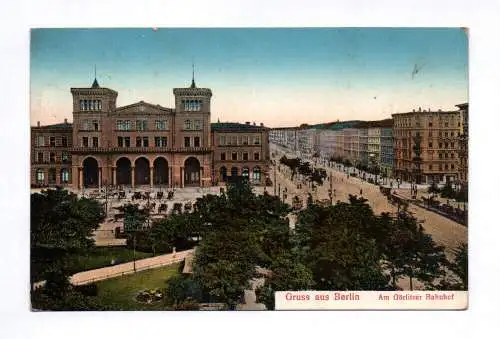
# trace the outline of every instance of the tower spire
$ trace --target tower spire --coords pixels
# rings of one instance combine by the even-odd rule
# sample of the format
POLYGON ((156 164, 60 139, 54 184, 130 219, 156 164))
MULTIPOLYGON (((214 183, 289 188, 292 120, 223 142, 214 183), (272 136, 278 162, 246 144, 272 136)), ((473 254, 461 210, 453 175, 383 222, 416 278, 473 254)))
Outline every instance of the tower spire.
POLYGON ((192 62, 192 79, 191 88, 196 88, 195 80, 194 76, 195 78, 194 73, 195 75, 194 70, 194 62, 192 62))
POLYGON ((98 88, 100 87, 97 81, 96 74, 96 63, 94 66, 94 80, 92 86, 92 88, 98 88))

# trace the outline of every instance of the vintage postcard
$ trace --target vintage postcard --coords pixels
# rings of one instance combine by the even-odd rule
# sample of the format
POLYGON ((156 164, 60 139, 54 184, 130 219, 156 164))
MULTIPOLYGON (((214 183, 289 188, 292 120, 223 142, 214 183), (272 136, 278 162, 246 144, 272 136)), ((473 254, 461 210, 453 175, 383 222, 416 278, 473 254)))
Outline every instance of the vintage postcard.
POLYGON ((31 29, 30 49, 31 170, 30 285, 32 311, 159 310, 464 310, 468 305, 468 31, 462 28, 155 28, 31 29))

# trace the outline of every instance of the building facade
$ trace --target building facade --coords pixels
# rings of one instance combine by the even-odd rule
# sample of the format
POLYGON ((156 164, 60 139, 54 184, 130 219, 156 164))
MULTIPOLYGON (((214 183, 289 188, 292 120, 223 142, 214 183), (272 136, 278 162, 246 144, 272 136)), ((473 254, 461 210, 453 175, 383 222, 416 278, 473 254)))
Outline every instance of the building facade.
MULTIPOLYGON (((44 185, 59 184, 68 184, 74 188, 91 187, 99 187, 103 185, 122 186, 163 186, 167 187, 208 186, 217 181, 214 166, 214 155, 217 151, 217 147, 214 143, 210 120, 212 91, 207 88, 197 88, 193 79, 190 87, 173 89, 175 100, 175 108, 168 108, 141 101, 127 106, 116 107, 117 92, 111 89, 100 87, 96 79, 90 88, 71 88, 73 99, 73 123, 68 125, 64 131, 68 139, 67 147, 60 147, 60 158, 62 163, 64 151, 68 153, 67 161, 55 169, 61 171, 71 170, 69 175, 61 174, 61 181, 53 180, 52 172, 43 175, 44 185)), ((32 184, 43 181, 39 170, 45 168, 36 165, 42 149, 49 154, 52 146, 47 150, 38 144, 42 130, 45 139, 49 138, 56 125, 44 127, 32 127, 32 184)), ((268 153, 261 151, 262 159, 259 163, 261 170, 260 177, 264 178, 267 170, 268 153)), ((267 129, 263 127, 258 133, 261 141, 260 147, 267 147, 267 129)), ((255 166, 255 157, 246 164, 241 157, 241 167, 255 166)))
POLYGON ((36 127, 31 127, 31 182, 33 186, 64 185, 71 184, 72 180, 71 167, 72 161, 70 151, 72 144, 72 124, 66 121, 61 124, 57 124, 46 126, 42 126, 38 123, 36 127))
POLYGON ((459 138, 459 167, 458 180, 462 187, 467 187, 468 181, 468 103, 457 105, 458 109, 459 107, 460 114, 461 128, 459 138))
POLYGON ((458 177, 459 165, 458 152, 459 148, 458 137, 461 127, 460 111, 426 111, 419 108, 419 110, 407 113, 401 113, 393 114, 394 122, 393 136, 394 140, 394 171, 396 176, 406 181, 412 181, 418 165, 420 169, 420 174, 423 182, 430 183, 434 182, 439 183, 456 181, 458 177), (420 146, 420 162, 415 161, 416 157, 415 146, 420 146))
POLYGON ((265 179, 269 172, 269 164, 270 160, 268 134, 268 129, 262 126, 255 126, 247 122, 246 124, 230 123, 214 123, 211 125, 212 135, 212 143, 215 147, 213 163, 215 183, 229 181, 237 177, 243 177, 248 179, 255 184, 265 184, 265 179))
POLYGON ((392 173, 394 164, 393 141, 393 132, 392 128, 385 127, 380 129, 380 162, 379 160, 381 172, 387 177, 392 177, 392 173))

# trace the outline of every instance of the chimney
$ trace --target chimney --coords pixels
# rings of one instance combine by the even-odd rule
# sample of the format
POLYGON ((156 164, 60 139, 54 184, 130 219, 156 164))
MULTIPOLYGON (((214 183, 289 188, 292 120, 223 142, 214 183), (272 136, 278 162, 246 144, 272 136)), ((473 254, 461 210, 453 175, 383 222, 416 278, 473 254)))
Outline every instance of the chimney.
POLYGON ((67 118, 65 118, 64 121, 65 124, 69 123, 67 122, 67 118))
POLYGON ((253 125, 256 126, 256 122, 253 122, 253 125))
POLYGON ((40 121, 37 121, 37 127, 40 127, 40 121))
POLYGON ((246 125, 250 125, 250 122, 248 121, 245 122, 246 125))
POLYGON ((259 126, 264 127, 264 124, 262 123, 259 124, 261 125, 259 126))
POLYGON ((419 112, 423 111, 422 110, 421 106, 420 108, 419 106, 419 112))
POLYGON ((413 109, 413 112, 415 112, 415 109, 413 109))

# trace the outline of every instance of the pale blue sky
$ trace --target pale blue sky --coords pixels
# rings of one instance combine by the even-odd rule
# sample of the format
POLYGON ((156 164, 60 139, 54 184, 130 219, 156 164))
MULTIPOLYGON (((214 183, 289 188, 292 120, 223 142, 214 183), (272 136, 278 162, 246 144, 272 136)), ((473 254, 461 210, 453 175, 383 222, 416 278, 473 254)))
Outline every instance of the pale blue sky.
POLYGON ((336 120, 358 119, 367 120, 388 118, 391 113, 408 111, 414 108, 453 109, 455 104, 468 101, 468 43, 466 34, 459 28, 413 29, 391 28, 285 29, 143 29, 40 29, 32 31, 31 48, 31 123, 35 124, 38 120, 45 124, 71 119, 71 100, 70 87, 86 87, 92 84, 95 63, 99 85, 119 91, 118 105, 125 105, 142 100, 173 108, 172 88, 189 86, 191 78, 191 62, 195 62, 197 86, 211 88, 214 94, 212 102, 212 121, 260 121, 269 126, 287 126, 336 120), (420 67, 420 71, 412 77, 415 64, 420 67))

